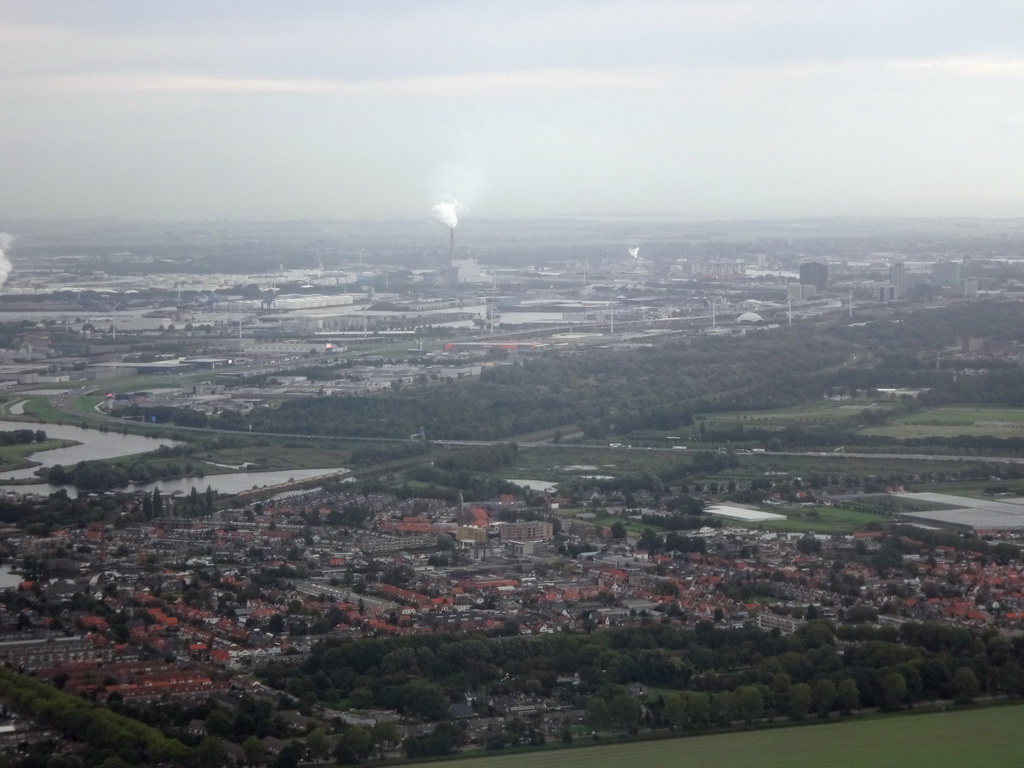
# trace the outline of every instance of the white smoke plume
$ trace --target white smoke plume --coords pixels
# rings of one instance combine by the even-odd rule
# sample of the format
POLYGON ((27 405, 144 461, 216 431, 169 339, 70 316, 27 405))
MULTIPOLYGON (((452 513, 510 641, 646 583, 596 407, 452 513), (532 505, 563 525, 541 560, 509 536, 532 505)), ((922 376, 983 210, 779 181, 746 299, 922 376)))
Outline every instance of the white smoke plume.
POLYGON ((10 274, 13 269, 13 265, 6 255, 5 252, 13 240, 12 236, 6 233, 0 233, 0 289, 5 284, 10 274))
POLYGON ((458 223, 458 215, 462 209, 462 205, 456 200, 453 199, 449 202, 439 202, 431 208, 431 216, 432 220, 450 229, 454 229, 458 223))
POLYGON ((639 246, 629 247, 628 251, 629 255, 635 260, 640 260, 639 251, 639 246))

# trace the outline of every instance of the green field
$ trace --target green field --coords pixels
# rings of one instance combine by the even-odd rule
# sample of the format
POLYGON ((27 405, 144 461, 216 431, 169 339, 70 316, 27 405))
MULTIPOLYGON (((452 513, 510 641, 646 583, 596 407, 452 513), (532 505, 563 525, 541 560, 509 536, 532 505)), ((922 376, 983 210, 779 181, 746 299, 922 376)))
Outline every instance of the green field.
POLYGON ((708 414, 702 417, 709 428, 713 426, 725 426, 734 427, 738 425, 771 429, 779 429, 790 426, 826 423, 848 418, 866 410, 889 410, 891 405, 867 400, 835 402, 820 400, 794 407, 756 411, 725 412, 708 414))
POLYGON ((882 435, 900 438, 936 437, 951 437, 959 435, 990 436, 999 438, 1024 437, 1024 409, 943 407, 925 410, 893 419, 888 425, 861 430, 861 434, 872 435, 882 435))
POLYGON ((787 515, 786 521, 773 521, 745 524, 741 521, 726 521, 728 525, 784 532, 812 532, 820 534, 847 534, 865 530, 869 525, 885 527, 890 521, 889 517, 868 512, 834 507, 794 508, 781 507, 768 510, 787 515))
POLYGON ((962 768, 966 766, 990 768, 1017 767, 1024 763, 1020 730, 1024 720, 1024 709, 1019 705, 943 713, 880 717, 871 719, 624 744, 617 744, 430 763, 438 768, 513 768, 524 763, 534 768, 617 768, 622 765, 648 768, 676 768, 680 766, 713 766, 723 768, 864 768, 962 768))

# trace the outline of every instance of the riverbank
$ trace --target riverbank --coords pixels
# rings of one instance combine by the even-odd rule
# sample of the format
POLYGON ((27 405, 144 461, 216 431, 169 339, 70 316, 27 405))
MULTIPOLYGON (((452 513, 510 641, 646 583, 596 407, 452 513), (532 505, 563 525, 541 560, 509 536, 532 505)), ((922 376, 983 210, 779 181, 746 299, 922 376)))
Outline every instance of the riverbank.
POLYGON ((34 461, 30 457, 38 453, 71 447, 79 444, 75 440, 54 438, 48 438, 46 441, 4 446, 0 446, 0 473, 26 469, 35 469, 43 464, 38 461, 34 461))

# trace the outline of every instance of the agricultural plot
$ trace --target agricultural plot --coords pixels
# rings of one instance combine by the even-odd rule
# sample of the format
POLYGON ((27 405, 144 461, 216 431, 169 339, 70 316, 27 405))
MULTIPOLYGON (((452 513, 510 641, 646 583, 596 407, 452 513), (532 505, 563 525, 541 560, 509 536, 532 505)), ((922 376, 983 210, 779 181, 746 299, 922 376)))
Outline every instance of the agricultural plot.
POLYGON ((824 724, 624 744, 617 744, 503 756, 495 756, 431 763, 438 768, 514 768, 526 761, 534 768, 616 768, 623 765, 641 765, 647 768, 673 768, 690 765, 723 768, 821 768, 877 768, 884 765, 905 768, 959 768, 963 766, 1008 767, 1021 765, 1020 726, 1024 713, 1019 705, 963 711, 888 717, 824 724))
POLYGON ((866 400, 858 401, 815 401, 797 407, 756 411, 744 411, 707 414, 704 419, 709 429, 714 426, 731 427, 742 426, 763 429, 780 429, 791 426, 808 426, 833 422, 847 418, 866 410, 890 410, 890 405, 866 400))
POLYGON ((986 436, 1002 438, 1024 437, 1024 409, 942 407, 923 411, 892 419, 887 425, 863 429, 859 434, 886 436, 900 438, 952 437, 959 435, 986 436))

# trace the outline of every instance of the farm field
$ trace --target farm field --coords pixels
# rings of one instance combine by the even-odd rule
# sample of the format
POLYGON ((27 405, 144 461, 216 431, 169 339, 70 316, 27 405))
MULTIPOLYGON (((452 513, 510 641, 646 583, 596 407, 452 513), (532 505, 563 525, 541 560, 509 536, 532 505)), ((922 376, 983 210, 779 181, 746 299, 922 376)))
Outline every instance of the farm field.
POLYGON ((890 409, 890 405, 867 400, 834 402, 821 400, 790 408, 772 409, 768 410, 727 412, 707 414, 703 418, 708 425, 734 426, 741 425, 753 427, 773 429, 796 425, 807 425, 815 423, 825 423, 847 418, 866 410, 883 411, 890 409))
POLYGON ((649 451, 642 448, 623 449, 564 445, 528 449, 520 452, 513 467, 504 469, 503 474, 512 477, 534 476, 539 472, 553 479, 566 479, 583 475, 616 475, 650 469, 655 471, 691 461, 693 455, 689 452, 649 451))
POLYGON ((884 765, 905 768, 960 768, 967 765, 1000 768, 1021 765, 1020 726, 1024 713, 1020 705, 941 713, 885 717, 834 723, 624 744, 615 744, 505 756, 492 756, 430 763, 438 768, 512 768, 526 762, 534 768, 616 768, 623 765, 641 765, 645 768, 674 768, 685 765, 712 766, 716 768, 821 768, 877 768, 884 765))
POLYGON ((959 435, 988 436, 1000 438, 1024 437, 1024 409, 941 407, 894 418, 888 425, 863 429, 860 434, 889 436, 898 438, 951 437, 959 435))
POLYGON ((895 471, 907 473, 951 471, 964 470, 964 463, 953 459, 936 461, 915 459, 894 459, 887 457, 878 458, 837 454, 824 454, 812 456, 769 454, 745 454, 738 456, 739 466, 736 470, 730 470, 720 473, 718 478, 751 478, 771 472, 778 473, 782 472, 798 476, 814 472, 885 476, 895 471))
MULTIPOLYGON (((691 462, 696 452, 709 449, 695 442, 689 451, 654 450, 560 445, 529 449, 521 452, 513 466, 504 468, 495 475, 504 478, 528 478, 554 483, 565 481, 578 481, 586 477, 616 477, 649 469, 655 472, 691 462)), ((965 462, 902 459, 897 462, 888 457, 870 458, 831 454, 812 456, 740 453, 735 456, 737 466, 703 477, 707 480, 748 482, 757 478, 800 477, 815 473, 829 474, 840 473, 864 476, 876 475, 884 477, 895 471, 907 473, 929 473, 945 471, 963 471, 965 462)))

